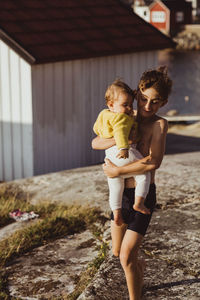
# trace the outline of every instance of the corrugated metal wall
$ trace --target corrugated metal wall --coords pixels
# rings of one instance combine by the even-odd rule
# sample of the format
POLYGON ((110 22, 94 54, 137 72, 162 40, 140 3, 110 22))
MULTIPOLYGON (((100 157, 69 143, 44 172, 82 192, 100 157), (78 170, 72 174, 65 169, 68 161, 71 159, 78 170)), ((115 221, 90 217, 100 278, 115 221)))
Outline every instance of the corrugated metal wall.
POLYGON ((31 83, 31 67, 4 43, 0 39, 0 180, 5 181, 25 177, 33 176, 33 155, 32 132, 32 106, 31 83))
POLYGON ((104 155, 104 151, 95 151, 91 149, 91 141, 94 136, 92 128, 98 114, 104 106, 104 96, 106 88, 116 77, 121 78, 132 87, 136 87, 138 81, 143 71, 148 68, 157 66, 157 51, 145 52, 90 59, 70 61, 66 62, 32 66, 33 111, 34 167, 34 174, 40 174, 99 163, 103 161, 104 155))

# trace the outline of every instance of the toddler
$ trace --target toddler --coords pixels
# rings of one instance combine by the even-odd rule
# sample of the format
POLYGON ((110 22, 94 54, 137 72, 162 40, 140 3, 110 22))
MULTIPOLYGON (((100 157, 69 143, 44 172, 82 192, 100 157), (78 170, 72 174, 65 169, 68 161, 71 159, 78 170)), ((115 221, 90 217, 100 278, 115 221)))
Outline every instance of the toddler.
MULTIPOLYGON (((134 141, 137 141, 137 124, 133 116, 133 111, 134 91, 126 84, 120 80, 115 80, 108 88, 105 95, 106 103, 108 108, 101 111, 94 125, 93 130, 99 136, 103 138, 109 138, 114 137, 115 139, 116 145, 106 150, 106 158, 109 158, 112 162, 118 166, 121 166, 143 158, 139 151, 136 150, 136 145, 134 144, 129 147, 128 139, 131 129, 135 133, 135 137, 134 141)), ((111 209, 113 212, 115 224, 120 226, 123 222, 121 211, 122 196, 124 188, 124 178, 133 177, 130 174, 129 175, 112 178, 108 178, 109 194, 109 201, 111 209)), ((134 210, 138 211, 144 214, 150 214, 150 210, 143 204, 148 193, 150 181, 150 172, 139 175, 134 175, 136 183, 134 210)))

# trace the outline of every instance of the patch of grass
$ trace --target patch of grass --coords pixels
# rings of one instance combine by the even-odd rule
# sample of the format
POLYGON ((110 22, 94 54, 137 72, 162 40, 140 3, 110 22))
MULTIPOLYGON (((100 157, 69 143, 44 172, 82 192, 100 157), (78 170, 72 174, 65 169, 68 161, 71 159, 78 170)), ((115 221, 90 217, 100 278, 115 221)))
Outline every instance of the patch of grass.
POLYGON ((103 225, 107 219, 101 215, 101 211, 99 209, 79 206, 69 206, 53 204, 48 204, 34 205, 30 204, 28 197, 16 188, 10 188, 6 189, 4 185, 4 188, 0 187, 0 228, 14 221, 9 216, 9 212, 19 208, 22 211, 33 211, 41 216, 36 222, 16 232, 4 240, 0 241, 0 299, 11 299, 7 290, 7 279, 6 274, 3 269, 12 259, 25 253, 54 239, 56 239, 68 234, 77 233, 89 228, 93 231, 95 236, 101 241, 101 245, 99 249, 99 254, 77 281, 77 287, 75 292, 70 296, 59 298, 62 299, 76 299, 90 281, 100 266, 105 257, 107 247, 102 240, 101 231, 95 224, 98 220, 103 225))
POLYGON ((42 218, 46 216, 56 210, 57 210, 57 205, 53 203, 48 203, 44 204, 32 205, 29 200, 29 195, 25 193, 18 187, 14 185, 10 185, 2 184, 4 185, 0 185, 0 228, 9 224, 15 221, 9 217, 9 212, 11 212, 14 210, 19 209, 22 211, 29 211, 27 212, 33 211, 39 214, 42 218))
POLYGON ((99 248, 99 252, 97 257, 89 264, 89 267, 93 267, 97 270, 98 270, 105 259, 107 252, 109 248, 109 247, 108 243, 103 241, 100 246, 99 248))
MULTIPOLYGON (((45 244, 49 241, 53 240, 68 234, 71 234, 83 231, 97 221, 101 213, 98 209, 78 206, 72 206, 68 207, 63 205, 48 204, 36 206, 30 206, 26 202, 25 210, 33 210, 41 216, 37 221, 37 222, 22 229, 16 232, 0 242, 0 271, 3 271, 3 267, 7 264, 14 258, 33 249, 34 248, 45 244)), ((0 299, 10 299, 10 297, 6 290, 7 282, 5 275, 0 272, 0 299)), ((7 201, 7 206, 8 210, 12 207, 10 203, 14 202, 14 199, 10 198, 7 201)), ((22 209, 23 206, 19 204, 18 208, 22 209)))
POLYGON ((14 257, 18 256, 53 239, 60 237, 67 234, 71 234, 85 230, 89 225, 95 222, 100 214, 99 210, 92 208, 77 206, 73 206, 69 207, 65 206, 51 206, 50 213, 47 206, 40 209, 48 211, 48 215, 46 215, 44 219, 39 220, 34 224, 16 232, 12 235, 5 239, 0 242, 0 266, 4 266, 8 262, 14 257))

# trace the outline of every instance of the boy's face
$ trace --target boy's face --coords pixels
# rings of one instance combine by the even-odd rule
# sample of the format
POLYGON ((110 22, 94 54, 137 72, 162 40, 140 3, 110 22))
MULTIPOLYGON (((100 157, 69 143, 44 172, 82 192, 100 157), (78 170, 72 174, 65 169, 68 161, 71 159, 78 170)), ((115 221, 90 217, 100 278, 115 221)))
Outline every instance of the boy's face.
POLYGON ((124 113, 128 115, 132 115, 133 107, 133 97, 130 95, 126 93, 121 93, 123 92, 119 93, 118 98, 117 100, 111 101, 108 104, 109 109, 113 112, 118 113, 124 113))
POLYGON ((139 91, 137 95, 137 102, 138 113, 143 117, 150 117, 156 114, 160 107, 161 107, 167 103, 167 100, 162 100, 157 91, 153 88, 149 88, 144 91, 139 91))

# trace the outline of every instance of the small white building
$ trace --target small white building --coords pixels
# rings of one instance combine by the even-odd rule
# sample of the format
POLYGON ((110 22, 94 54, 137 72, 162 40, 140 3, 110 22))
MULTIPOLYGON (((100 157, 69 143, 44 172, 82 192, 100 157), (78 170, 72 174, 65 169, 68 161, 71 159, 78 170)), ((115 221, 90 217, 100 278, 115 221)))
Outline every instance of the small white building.
POLYGON ((136 0, 132 6, 133 9, 136 14, 142 18, 147 22, 150 22, 150 13, 149 6, 142 3, 141 2, 136 0))
POLYGON ((51 0, 47 1, 33 0, 25 1, 8 0, 0 2, 0 142, 0 179, 5 181, 94 164, 103 161, 104 152, 91 150, 91 141, 94 135, 92 131, 93 124, 99 112, 104 106, 104 94, 107 86, 117 77, 123 78, 130 86, 135 87, 141 74, 145 69, 157 66, 157 50, 165 48, 174 47, 172 41, 132 12, 128 7, 117 0, 51 0))

